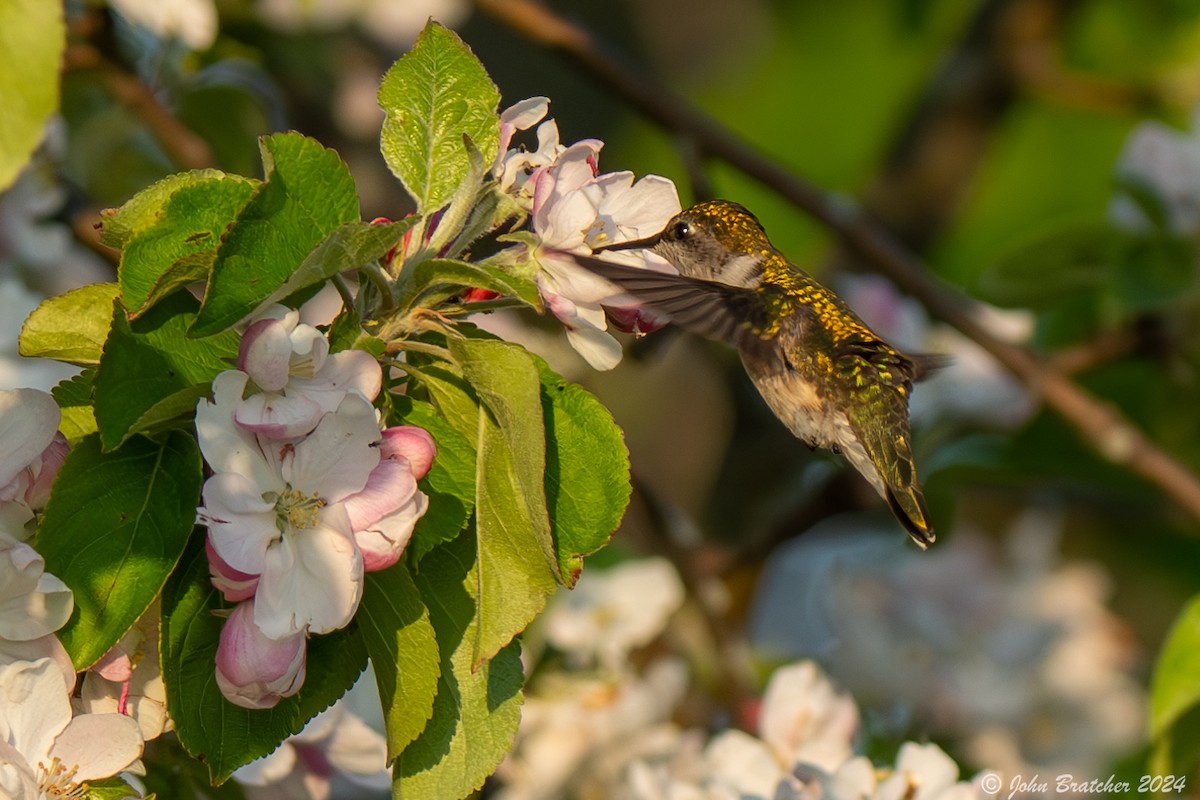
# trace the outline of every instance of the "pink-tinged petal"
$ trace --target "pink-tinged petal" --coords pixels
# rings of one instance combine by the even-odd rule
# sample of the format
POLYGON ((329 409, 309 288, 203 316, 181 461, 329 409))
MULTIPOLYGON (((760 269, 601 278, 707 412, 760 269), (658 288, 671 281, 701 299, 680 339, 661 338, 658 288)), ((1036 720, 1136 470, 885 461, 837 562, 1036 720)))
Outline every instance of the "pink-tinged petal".
POLYGON ((48 501, 52 485, 71 447, 65 437, 60 431, 42 453, 39 460, 28 468, 32 473, 32 480, 25 494, 24 500, 33 510, 42 509, 48 501))
MULTIPOLYGON (((61 420, 61 413, 52 396, 45 392, 33 389, 0 390, 0 487, 6 486, 26 467, 38 458, 54 438, 61 420)), ((0 489, 0 499, 13 499, 7 496, 0 489)))
POLYGON ((356 394, 350 394, 342 399, 335 413, 326 414, 310 435, 296 444, 293 450, 284 457, 281 469, 283 478, 295 489, 305 494, 315 493, 330 503, 335 503, 350 495, 363 489, 371 472, 378 463, 380 456, 377 448, 373 446, 381 437, 375 410, 366 400, 356 394))
POLYGON ((361 598, 363 585, 363 560, 352 536, 345 508, 337 504, 322 509, 315 527, 287 533, 280 542, 268 550, 254 603, 255 622, 265 635, 279 639, 304 630, 316 634, 327 633, 345 626, 351 620, 361 598))
POLYGON ((113 647, 94 665, 87 672, 93 673, 110 682, 121 683, 129 680, 133 671, 133 663, 129 654, 120 649, 119 645, 113 647))
POLYGON ((383 459, 403 458, 407 461, 414 478, 419 479, 427 474, 437 453, 436 443, 429 432, 417 426, 393 426, 383 430, 379 450, 383 459))
POLYGON ((628 333, 641 334, 649 333, 659 329, 668 324, 668 320, 658 317, 642 306, 606 306, 605 309, 608 319, 618 329, 628 333))
MULTIPOLYGON (((535 96, 517 102, 503 111, 500 116, 501 124, 510 126, 516 130, 527 130, 547 115, 549 106, 549 98, 542 96, 535 96)), ((506 149, 507 143, 501 149, 506 149)))
MULTIPOLYGON (((259 580, 258 575, 248 574, 235 569, 222 559, 213 547, 210 539, 206 538, 206 551, 212 585, 220 591, 225 599, 230 602, 239 602, 252 598, 255 593, 259 580)), ((118 680, 105 675, 108 680, 118 680)))
POLYGON ((272 440, 292 439, 305 435, 315 428, 323 414, 327 411, 310 396, 303 393, 280 394, 276 393, 260 393, 247 398, 236 408, 235 419, 238 425, 247 431, 272 440))
POLYGON ((391 514, 377 521, 369 527, 355 532, 355 540, 363 556, 364 571, 373 572, 388 568, 399 560, 411 538, 416 523, 424 514, 428 507, 428 497, 420 491, 414 493, 408 502, 391 514))
POLYGON ((407 462, 402 460, 384 458, 372 472, 363 490, 347 497, 341 504, 346 510, 351 530, 356 532, 368 528, 384 517, 393 513, 408 501, 417 490, 416 481, 407 462))
POLYGON ((105 713, 101 714, 84 714, 73 718, 55 740, 48 755, 76 768, 75 779, 78 783, 110 777, 127 768, 142 755, 144 745, 139 725, 135 720, 122 714, 105 713))
POLYGON ((216 657, 216 679, 222 694, 231 702, 242 707, 254 709, 272 708, 283 698, 295 694, 303 684, 306 672, 306 637, 303 632, 277 639, 266 637, 254 622, 254 604, 247 602, 236 607, 231 613, 222 629, 216 657))
MULTIPOLYGON (((326 282, 320 291, 308 300, 304 302, 298 310, 300 322, 309 326, 326 326, 332 324, 343 307, 343 301, 335 286, 330 282, 326 282)), ((385 218, 379 218, 384 223, 391 222, 385 218)), ((376 225, 376 220, 371 223, 376 225)))
POLYGON ((202 490, 204 505, 198 510, 201 523, 209 527, 209 539, 216 553, 229 565, 246 574, 261 574, 266 550, 281 535, 277 525, 275 505, 263 499, 261 488, 244 476, 232 473, 219 473, 209 478, 202 490))
POLYGON ((297 765, 298 759, 296 750, 289 741, 285 740, 274 752, 236 770, 233 776, 235 781, 240 784, 258 787, 265 787, 280 782, 290 774, 297 765))
POLYGON ((292 353, 291 329, 277 319, 260 319, 249 326, 242 339, 237 362, 238 369, 245 371, 260 389, 270 392, 279 391, 287 384, 292 353))

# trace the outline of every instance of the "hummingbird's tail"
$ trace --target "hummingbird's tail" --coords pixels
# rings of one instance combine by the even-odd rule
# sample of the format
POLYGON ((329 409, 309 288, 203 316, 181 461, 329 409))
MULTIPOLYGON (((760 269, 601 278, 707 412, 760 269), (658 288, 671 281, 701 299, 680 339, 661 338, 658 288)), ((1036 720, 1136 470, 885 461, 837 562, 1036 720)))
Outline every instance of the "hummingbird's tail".
POLYGON ((893 513, 921 549, 925 549, 935 541, 935 534, 929 522, 929 514, 919 487, 914 483, 898 491, 891 486, 887 486, 885 497, 893 513))
POLYGON ((871 482, 888 503, 894 514, 916 543, 924 549, 934 542, 935 536, 919 482, 910 446, 910 435, 905 405, 897 397, 890 410, 891 414, 877 412, 851 421, 862 450, 856 454, 852 449, 845 452, 851 461, 871 482))

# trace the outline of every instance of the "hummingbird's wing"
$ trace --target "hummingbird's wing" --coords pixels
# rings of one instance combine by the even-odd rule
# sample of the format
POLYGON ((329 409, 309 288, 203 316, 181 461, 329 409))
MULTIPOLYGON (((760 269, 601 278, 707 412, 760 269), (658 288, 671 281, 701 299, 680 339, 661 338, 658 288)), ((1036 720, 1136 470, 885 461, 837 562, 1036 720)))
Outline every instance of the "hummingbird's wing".
POLYGON ((668 319, 688 331, 715 340, 737 345, 740 333, 748 328, 761 329, 767 325, 766 310, 757 296, 757 290, 618 264, 582 254, 564 253, 592 272, 613 284, 652 312, 668 319))

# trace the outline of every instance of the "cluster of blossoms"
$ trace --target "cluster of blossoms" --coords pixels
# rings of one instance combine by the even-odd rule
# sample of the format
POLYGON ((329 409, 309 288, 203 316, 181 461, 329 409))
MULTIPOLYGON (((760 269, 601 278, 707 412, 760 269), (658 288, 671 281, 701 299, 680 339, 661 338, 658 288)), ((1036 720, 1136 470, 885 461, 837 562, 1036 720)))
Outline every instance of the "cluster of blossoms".
POLYGON ((217 655, 217 680, 225 697, 247 708, 268 708, 298 691, 304 680, 307 637, 340 629, 350 622, 361 600, 364 572, 383 570, 398 561, 429 501, 415 483, 429 470, 436 451, 432 438, 425 430, 407 425, 381 429, 373 403, 382 386, 381 368, 374 358, 361 350, 330 353, 328 339, 293 310, 275 306, 247 327, 240 346, 237 369, 220 373, 213 382, 213 398, 199 402, 195 420, 200 448, 213 473, 204 486, 200 521, 208 527, 207 553, 214 585, 234 607, 224 625, 217 655))
POLYGON ((71 659, 54 633, 72 616, 73 594, 60 579, 44 571, 45 562, 28 541, 32 522, 49 497, 49 489, 69 449, 66 440, 58 430, 60 412, 52 397, 42 391, 22 389, 0 392, 0 534, 0 796, 20 800, 78 796, 87 781, 109 777, 134 766, 143 751, 143 736, 138 722, 122 710, 106 708, 86 686, 76 709, 71 704, 77 678, 71 659))
POLYGON ((1194 237, 1200 230, 1200 108, 1194 112, 1192 131, 1180 131, 1157 121, 1147 121, 1136 126, 1127 140, 1115 168, 1115 175, 1121 188, 1110 202, 1109 216, 1113 223, 1126 230, 1138 233, 1152 231, 1156 225, 1134 193, 1152 192, 1161 205, 1162 224, 1166 232, 1185 237, 1194 237))
POLYGON ((387 751, 385 737, 354 711, 360 705, 374 710, 374 716, 379 717, 380 699, 369 669, 347 695, 312 719, 300 733, 287 739, 272 753, 237 770, 233 776, 249 800, 326 800, 330 797, 381 798, 390 797, 391 777, 387 764, 387 751))
POLYGON ((860 734, 860 713, 852 696, 836 689, 815 662, 805 661, 775 671, 756 712, 756 735, 730 728, 709 740, 704 730, 683 728, 673 722, 688 695, 688 667, 679 656, 661 653, 647 658, 646 646, 663 637, 683 603, 684 589, 673 567, 661 558, 629 561, 607 571, 585 573, 574 593, 556 599, 547 611, 540 630, 547 643, 565 655, 569 668, 541 672, 527 698, 515 748, 496 774, 504 784, 497 794, 505 800, 546 800, 550 798, 603 796, 633 800, 776 800, 782 798, 834 798, 838 800, 914 797, 924 800, 967 800, 985 795, 974 784, 960 781, 957 764, 935 744, 903 743, 893 766, 880 769, 854 751, 860 734))
MULTIPOLYGON (((592 138, 567 146, 561 145, 555 120, 542 121, 536 130, 537 148, 509 147, 516 132, 530 129, 547 115, 548 99, 537 96, 520 102, 501 113, 499 155, 491 171, 502 189, 531 217, 531 229, 540 243, 533 255, 538 266, 536 280, 545 305, 565 326, 570 343, 591 366, 602 371, 613 368, 621 359, 621 345, 607 330, 609 321, 626 332, 646 332, 662 324, 642 313, 630 299, 615 295, 613 287, 576 264, 565 252, 589 253, 595 247, 657 234, 681 208, 674 183, 664 177, 648 175, 635 182, 633 172, 599 173, 598 161, 602 143, 592 138)), ((644 251, 619 251, 611 254, 611 260, 658 271, 675 272, 665 260, 644 251)))
POLYGON ((890 530, 872 529, 856 517, 834 518, 779 551, 760 585, 749 636, 758 650, 780 658, 816 657, 862 702, 889 711, 890 724, 901 731, 915 723, 954 743, 957 751, 1008 776, 1047 773, 1099 774, 1117 758, 1138 745, 1144 736, 1145 694, 1137 678, 1139 655, 1127 627, 1105 606, 1110 582, 1100 565, 1058 561, 1059 519, 1042 511, 1020 516, 1002 551, 980 533, 962 527, 930 553, 913 554, 901 547, 890 530))

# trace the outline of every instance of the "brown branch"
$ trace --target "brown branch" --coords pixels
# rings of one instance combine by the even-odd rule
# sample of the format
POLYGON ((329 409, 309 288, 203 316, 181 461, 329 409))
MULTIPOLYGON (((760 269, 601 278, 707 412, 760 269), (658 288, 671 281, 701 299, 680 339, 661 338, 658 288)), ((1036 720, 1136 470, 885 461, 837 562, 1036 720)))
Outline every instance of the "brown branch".
POLYGON ((64 69, 74 71, 85 71, 95 73, 100 82, 115 99, 135 114, 145 125, 171 159, 180 167, 186 169, 199 169, 214 166, 214 156, 207 142, 182 123, 160 103, 148 87, 138 78, 104 56, 100 50, 88 44, 74 43, 67 48, 64 59, 64 69))
POLYGON ((693 139, 703 151, 722 159, 771 188, 840 236, 844 245, 867 260, 875 269, 922 303, 929 312, 977 342, 1063 418, 1100 454, 1160 488, 1194 518, 1200 522, 1200 479, 1152 441, 1108 403, 1086 391, 1025 348, 1002 340, 981 324, 976 302, 933 278, 918 258, 844 202, 839 202, 779 164, 666 88, 604 50, 588 32, 560 17, 546 7, 526 0, 475 0, 480 9, 529 40, 562 53, 652 121, 678 135, 693 139))

